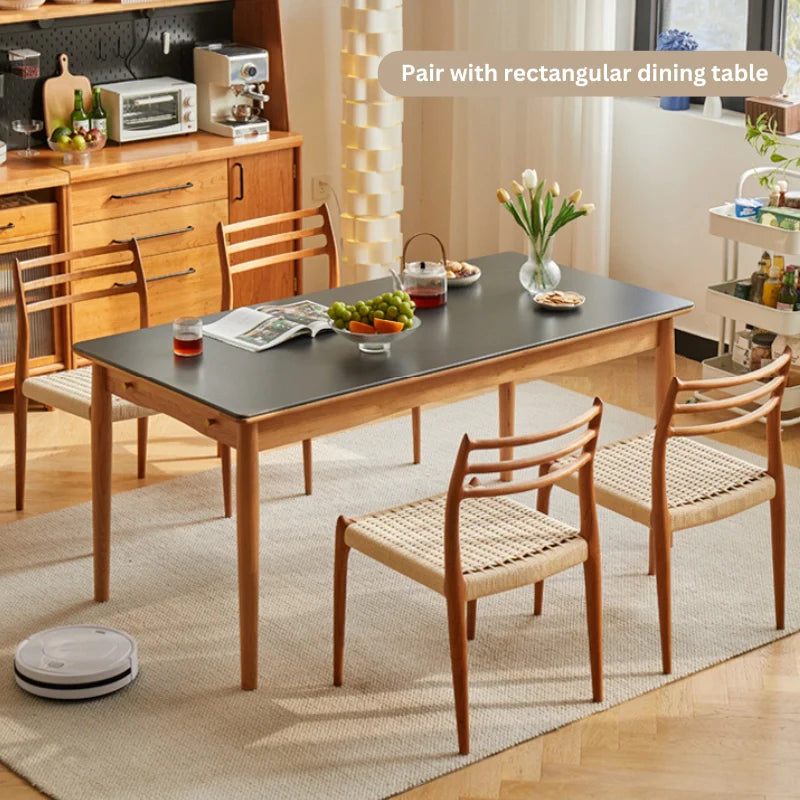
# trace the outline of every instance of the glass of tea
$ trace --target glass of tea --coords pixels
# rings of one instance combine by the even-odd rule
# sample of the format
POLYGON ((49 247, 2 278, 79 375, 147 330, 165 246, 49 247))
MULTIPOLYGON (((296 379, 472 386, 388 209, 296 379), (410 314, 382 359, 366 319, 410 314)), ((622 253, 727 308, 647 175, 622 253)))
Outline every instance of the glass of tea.
POLYGON ((196 317, 180 317, 173 322, 173 347, 175 356, 190 357, 202 354, 203 349, 202 320, 196 317))

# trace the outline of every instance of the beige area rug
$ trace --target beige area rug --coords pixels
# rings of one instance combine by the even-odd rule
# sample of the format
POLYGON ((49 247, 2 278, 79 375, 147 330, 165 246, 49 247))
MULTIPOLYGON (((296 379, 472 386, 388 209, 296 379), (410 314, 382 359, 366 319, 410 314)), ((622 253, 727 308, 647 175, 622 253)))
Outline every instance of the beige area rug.
MULTIPOLYGON (((213 471, 125 493, 113 500, 112 600, 104 605, 93 604, 89 504, 7 525, 0 532, 0 759, 52 796, 66 800, 289 798, 374 798, 385 797, 661 685, 655 582, 646 576, 646 530, 606 511, 600 512, 604 580, 606 703, 591 704, 581 569, 575 569, 547 581, 544 616, 532 617, 532 589, 518 590, 479 602, 477 639, 469 646, 473 755, 457 756, 444 603, 437 595, 355 553, 351 556, 345 686, 335 690, 330 683, 333 527, 338 513, 356 515, 445 489, 460 434, 494 435, 497 398, 489 395, 423 413, 423 465, 409 465, 410 422, 401 418, 315 442, 315 494, 303 497, 300 447, 265 455, 262 472, 261 687, 255 693, 239 691, 235 523, 220 517, 219 474, 213 471), (90 702, 60 703, 30 697, 13 684, 13 648, 25 636, 44 628, 69 623, 105 624, 125 629, 139 640, 141 675, 133 685, 110 697, 90 702)), ((774 629, 767 505, 727 522, 676 534, 674 603, 676 678, 778 638, 774 629)), ((588 407, 589 399, 541 382, 519 388, 518 429, 546 428, 588 407)), ((799 538, 800 474, 789 469, 788 633, 800 624, 799 538)), ((607 441, 650 428, 648 419, 607 406, 602 433, 607 441)), ((576 505, 571 495, 555 490, 552 509, 575 523, 576 505)))

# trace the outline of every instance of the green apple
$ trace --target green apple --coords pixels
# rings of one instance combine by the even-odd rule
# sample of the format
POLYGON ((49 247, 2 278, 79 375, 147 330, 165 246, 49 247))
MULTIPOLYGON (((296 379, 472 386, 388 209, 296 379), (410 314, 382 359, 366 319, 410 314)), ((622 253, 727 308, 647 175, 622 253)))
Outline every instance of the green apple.
POLYGON ((56 141, 59 150, 63 151, 67 151, 71 149, 72 145, 72 141, 70 135, 65 134, 58 137, 56 141))
POLYGON ((81 135, 77 134, 72 137, 72 148, 78 151, 82 151, 87 149, 87 144, 86 139, 81 135))

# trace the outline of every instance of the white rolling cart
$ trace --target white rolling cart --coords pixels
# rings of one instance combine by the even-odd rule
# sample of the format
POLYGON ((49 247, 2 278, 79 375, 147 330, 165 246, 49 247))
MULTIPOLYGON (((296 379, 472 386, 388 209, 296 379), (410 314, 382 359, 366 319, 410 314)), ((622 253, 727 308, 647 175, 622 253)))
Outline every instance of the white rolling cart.
MULTIPOLYGON (((718 355, 703 362, 703 377, 717 378, 743 374, 749 370, 734 362, 731 355, 737 326, 747 323, 786 336, 800 336, 800 311, 782 311, 735 297, 734 292, 737 281, 749 276, 752 270, 745 276, 739 276, 739 244, 749 244, 772 253, 800 257, 800 232, 759 224, 752 219, 735 217, 734 202, 709 209, 709 233, 723 238, 722 282, 708 287, 706 293, 706 309, 721 315, 718 355)), ((783 403, 782 427, 800 424, 800 385, 786 388, 783 403)), ((742 197, 745 183, 749 180, 774 171, 774 167, 758 167, 743 172, 738 181, 736 197, 742 197)), ((736 388, 737 395, 747 392, 756 387, 749 385, 736 388)), ((785 177, 800 178, 800 171, 786 170, 785 177)), ((740 413, 746 413, 746 409, 739 409, 740 413)))

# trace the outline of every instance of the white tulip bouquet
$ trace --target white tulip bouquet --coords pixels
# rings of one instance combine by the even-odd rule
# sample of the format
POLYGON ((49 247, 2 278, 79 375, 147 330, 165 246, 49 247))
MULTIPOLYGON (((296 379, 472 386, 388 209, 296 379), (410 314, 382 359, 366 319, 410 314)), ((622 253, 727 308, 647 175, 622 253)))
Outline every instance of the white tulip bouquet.
POLYGON ((512 192, 516 199, 516 205, 510 193, 502 188, 497 190, 497 199, 511 214, 515 221, 524 231, 530 242, 532 250, 531 256, 540 264, 547 259, 548 249, 556 232, 572 221, 595 211, 595 205, 590 203, 578 205, 582 196, 582 189, 577 189, 562 201, 560 209, 554 214, 555 200, 560 194, 559 184, 555 181, 545 190, 545 179, 539 180, 535 169, 526 169, 522 174, 522 183, 512 180, 512 192))

